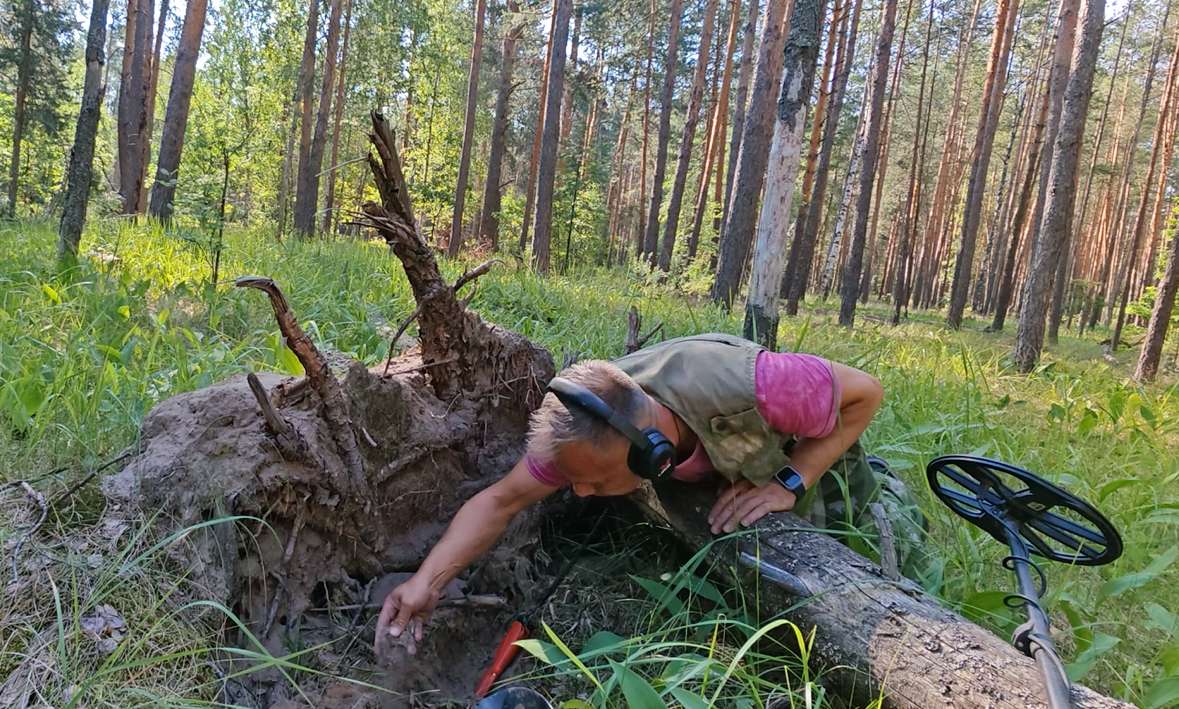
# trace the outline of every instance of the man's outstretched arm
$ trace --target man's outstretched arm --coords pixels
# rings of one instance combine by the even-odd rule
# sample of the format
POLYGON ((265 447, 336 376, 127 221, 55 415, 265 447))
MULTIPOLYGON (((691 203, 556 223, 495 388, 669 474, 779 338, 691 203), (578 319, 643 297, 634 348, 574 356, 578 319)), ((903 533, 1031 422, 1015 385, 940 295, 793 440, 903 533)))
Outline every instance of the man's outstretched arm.
POLYGON ((473 497, 460 509, 443 536, 430 552, 414 576, 391 592, 384 602, 376 628, 376 644, 378 648, 385 632, 399 638, 408 628, 417 642, 421 640, 423 627, 432 615, 442 590, 466 568, 489 550, 519 512, 559 489, 542 484, 531 475, 522 459, 506 476, 473 497))

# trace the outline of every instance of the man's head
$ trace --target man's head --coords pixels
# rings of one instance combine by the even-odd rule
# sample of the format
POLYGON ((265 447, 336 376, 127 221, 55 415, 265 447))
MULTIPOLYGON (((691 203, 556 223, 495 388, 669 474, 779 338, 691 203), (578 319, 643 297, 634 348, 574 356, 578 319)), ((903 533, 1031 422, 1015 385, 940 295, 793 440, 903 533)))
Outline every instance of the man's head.
MULTIPOLYGON (((548 393, 538 410, 532 415, 527 455, 539 463, 554 463, 570 480, 577 495, 617 495, 629 493, 638 487, 642 480, 630 470, 627 461, 631 443, 625 436, 605 420, 575 406, 567 407, 552 393, 548 393)), ((656 426, 657 410, 655 402, 628 376, 613 364, 598 359, 576 363, 558 375, 589 390, 620 416, 640 429, 656 426)))

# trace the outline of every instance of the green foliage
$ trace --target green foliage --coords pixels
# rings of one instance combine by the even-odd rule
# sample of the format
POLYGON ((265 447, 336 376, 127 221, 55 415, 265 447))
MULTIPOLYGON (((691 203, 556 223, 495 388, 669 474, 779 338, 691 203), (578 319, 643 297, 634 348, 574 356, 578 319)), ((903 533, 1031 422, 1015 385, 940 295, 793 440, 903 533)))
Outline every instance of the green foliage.
MULTIPOLYGON (((1130 386, 1126 366, 1103 360, 1097 343, 1067 340, 1030 376, 1015 374, 1006 361, 1010 341, 976 332, 949 333, 918 318, 898 328, 883 325, 869 307, 857 331, 835 328, 834 315, 818 303, 803 318, 783 320, 778 340, 786 346, 862 368, 883 381, 887 399, 864 440, 869 451, 883 455, 916 491, 925 491, 923 465, 938 454, 972 452, 1026 466, 1091 501, 1110 516, 1127 542, 1123 559, 1103 569, 1052 566, 1047 604, 1070 672, 1092 686, 1143 705, 1165 706, 1179 671, 1179 643, 1172 614, 1179 605, 1173 547, 1179 546, 1179 458, 1175 451, 1179 406, 1173 385, 1130 386)), ((0 231, 0 453, 9 463, 7 477, 33 478, 59 466, 75 469, 108 460, 134 441, 146 410, 166 397, 251 370, 297 372, 264 301, 210 282, 208 252, 175 231, 95 220, 84 235, 79 269, 60 275, 53 261, 55 230, 50 224, 13 224, 0 231)), ((407 281, 383 244, 351 242, 274 243, 268 229, 231 229, 225 234, 221 281, 247 274, 271 275, 282 285, 300 322, 324 351, 344 353, 372 366, 384 358, 393 327, 414 308, 407 281)), ((629 306, 636 305, 647 323, 663 322, 666 337, 706 331, 741 332, 741 313, 726 314, 695 296, 656 285, 644 271, 578 269, 543 280, 509 264, 480 279, 472 306, 485 317, 537 340, 559 356, 563 349, 602 359, 621 355, 629 306)), ((710 701, 731 660, 758 628, 758 619, 714 612, 735 603, 699 580, 706 576, 697 565, 667 578, 645 578, 635 589, 649 598, 654 613, 641 628, 612 630, 629 638, 602 635, 575 653, 604 688, 614 678, 607 704, 627 701, 622 679, 634 691, 634 678, 608 663, 611 659, 651 685, 664 703, 691 706, 673 687, 710 701), (705 660, 709 679, 689 675, 695 653, 705 660)), ((1000 562, 1005 550, 925 495, 938 563, 925 585, 987 626, 1005 634, 1016 619, 996 601, 1014 582, 1000 562)), ((769 680, 805 692, 798 664, 770 671, 767 658, 747 652, 726 679, 721 697, 765 698, 769 680)), ((554 672, 574 667, 552 639, 543 637, 554 672)), ((470 264, 443 260, 444 274, 452 280, 470 264)))

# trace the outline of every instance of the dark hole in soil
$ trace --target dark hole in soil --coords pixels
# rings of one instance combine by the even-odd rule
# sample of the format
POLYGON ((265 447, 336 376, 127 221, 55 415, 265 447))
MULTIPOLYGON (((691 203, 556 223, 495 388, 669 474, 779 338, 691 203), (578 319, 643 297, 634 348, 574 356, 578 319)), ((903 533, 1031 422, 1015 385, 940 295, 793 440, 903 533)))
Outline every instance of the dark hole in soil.
MULTIPOLYGON (((542 621, 576 652, 591 635, 604 629, 629 636, 650 607, 631 579, 631 575, 653 578, 679 567, 688 557, 669 533, 649 525, 625 499, 574 500, 560 513, 547 516, 540 526, 540 542, 532 559, 534 579, 529 586, 530 593, 505 608, 465 607, 439 607, 412 655, 402 646, 394 646, 376 663, 371 650, 378 610, 366 610, 357 620, 355 631, 348 633, 354 611, 334 613, 308 612, 287 629, 289 647, 298 650, 336 639, 318 658, 332 673, 388 689, 382 693, 345 681, 302 687, 316 707, 388 708, 425 707, 474 707, 473 691, 512 621, 542 602, 540 596, 573 559, 572 570, 529 622, 532 637, 547 641, 542 621)), ((545 670, 527 653, 522 652, 501 678, 501 683, 520 681, 548 695, 556 689, 551 679, 535 678, 545 670)), ((347 583, 321 584, 314 591, 312 608, 320 609, 354 593, 347 588, 364 588, 359 577, 347 583)), ((412 575, 407 572, 394 572, 374 581, 369 602, 380 603, 390 589, 412 575)), ((308 705, 291 690, 274 689, 285 698, 269 702, 269 706, 291 709, 308 705)), ((501 595, 502 589, 480 584, 477 564, 465 593, 501 595)), ((558 688, 558 700, 571 698, 558 688)))

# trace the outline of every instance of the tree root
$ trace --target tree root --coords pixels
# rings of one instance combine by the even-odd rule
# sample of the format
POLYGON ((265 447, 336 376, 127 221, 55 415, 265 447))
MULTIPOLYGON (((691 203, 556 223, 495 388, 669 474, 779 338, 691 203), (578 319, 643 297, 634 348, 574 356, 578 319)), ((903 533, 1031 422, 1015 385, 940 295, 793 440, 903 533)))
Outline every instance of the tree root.
POLYGON ((368 488, 365 478, 363 461, 360 455, 357 437, 348 412, 347 401, 339 382, 324 358, 310 338, 299 325, 282 291, 272 278, 258 276, 245 276, 234 280, 237 287, 258 289, 266 293, 269 298, 281 332, 304 368, 307 380, 319 396, 324 410, 324 418, 328 424, 334 441, 343 459, 350 478, 340 489, 355 495, 367 495, 368 488))

